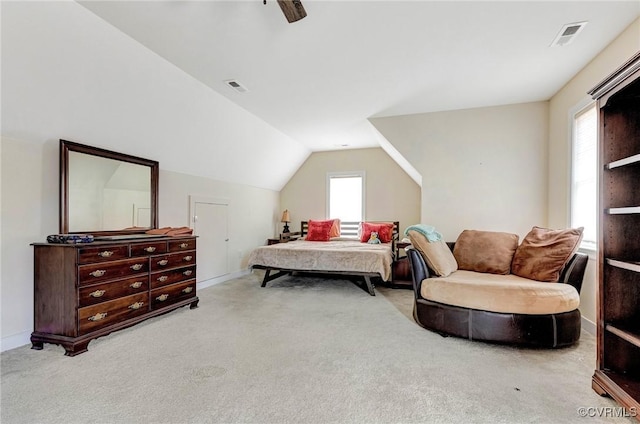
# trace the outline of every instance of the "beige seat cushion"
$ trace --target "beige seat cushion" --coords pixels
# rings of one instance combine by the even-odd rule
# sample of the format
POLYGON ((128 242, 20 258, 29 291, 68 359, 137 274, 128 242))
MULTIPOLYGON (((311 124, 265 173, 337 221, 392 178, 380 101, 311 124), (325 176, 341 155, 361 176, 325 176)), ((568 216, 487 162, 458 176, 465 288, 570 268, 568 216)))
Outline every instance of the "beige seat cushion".
POLYGON ((422 256, 429 268, 438 276, 447 276, 458 269, 456 260, 447 244, 443 240, 432 242, 428 241, 424 235, 414 230, 411 230, 407 233, 411 243, 422 256))
POLYGON ((429 278, 423 280, 421 288, 421 296, 428 300, 445 304, 480 310, 505 313, 531 314, 535 315, 568 312, 579 308, 580 298, 577 290, 569 284, 540 282, 527 279, 513 275, 504 275, 481 273, 463 270, 458 270, 447 277, 429 278))

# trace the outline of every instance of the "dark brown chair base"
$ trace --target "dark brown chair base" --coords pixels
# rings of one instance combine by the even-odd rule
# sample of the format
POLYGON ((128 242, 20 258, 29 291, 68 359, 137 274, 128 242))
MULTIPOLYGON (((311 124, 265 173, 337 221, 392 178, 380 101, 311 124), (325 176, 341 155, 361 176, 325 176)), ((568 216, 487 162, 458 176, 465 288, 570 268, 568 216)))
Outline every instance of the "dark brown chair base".
POLYGON ((581 316, 578 310, 559 314, 537 315, 529 315, 491 312, 464 308, 442 304, 419 298, 415 303, 414 310, 414 317, 417 323, 427 329, 443 334, 481 341, 535 347, 554 348, 572 345, 579 340, 581 328, 581 316))

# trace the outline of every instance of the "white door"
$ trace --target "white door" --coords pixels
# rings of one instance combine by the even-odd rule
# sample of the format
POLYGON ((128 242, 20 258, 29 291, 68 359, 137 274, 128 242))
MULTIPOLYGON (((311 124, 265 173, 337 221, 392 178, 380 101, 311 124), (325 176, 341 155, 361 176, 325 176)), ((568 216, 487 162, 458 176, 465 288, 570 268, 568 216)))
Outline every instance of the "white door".
POLYGON ((198 236, 197 243, 197 280, 198 282, 221 276, 228 273, 228 228, 227 224, 228 218, 228 205, 219 201, 197 198, 192 201, 192 216, 194 224, 194 234, 198 236))

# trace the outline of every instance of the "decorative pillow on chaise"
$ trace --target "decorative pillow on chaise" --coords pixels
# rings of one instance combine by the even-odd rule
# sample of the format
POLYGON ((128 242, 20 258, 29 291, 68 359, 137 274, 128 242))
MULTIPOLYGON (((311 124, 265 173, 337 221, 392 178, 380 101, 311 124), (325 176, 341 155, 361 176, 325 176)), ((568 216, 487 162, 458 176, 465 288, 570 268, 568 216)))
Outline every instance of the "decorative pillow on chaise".
POLYGON ((372 232, 377 232, 379 238, 382 243, 386 243, 391 242, 393 235, 394 223, 376 223, 362 222, 360 237, 360 241, 364 243, 368 242, 370 238, 372 232))
POLYGON ((524 239, 516 251, 511 265, 512 273, 521 277, 547 282, 557 282, 564 266, 577 250, 582 239, 583 233, 583 226, 575 229, 553 230, 534 226, 524 239))
POLYGON ((519 236, 515 234, 500 232, 469 230, 464 230, 457 239, 453 252, 455 258, 459 269, 480 272, 499 274, 509 274, 511 270, 511 264, 518 245, 519 236))
POLYGON ((410 229, 407 234, 414 248, 421 254, 428 266, 437 276, 446 277, 458 269, 458 265, 454 256, 447 244, 442 240, 431 242, 421 233, 410 229))
POLYGON ((320 221, 308 220, 308 230, 306 240, 311 241, 329 241, 330 239, 331 229, 333 225, 333 220, 328 220, 320 221))

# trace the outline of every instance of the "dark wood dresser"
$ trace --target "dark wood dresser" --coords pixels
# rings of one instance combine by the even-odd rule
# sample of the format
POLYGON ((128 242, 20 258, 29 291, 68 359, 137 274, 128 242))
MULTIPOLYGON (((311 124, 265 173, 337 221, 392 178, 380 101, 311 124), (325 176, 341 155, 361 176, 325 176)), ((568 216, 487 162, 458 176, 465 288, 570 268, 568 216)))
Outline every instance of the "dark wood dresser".
POLYGON ((196 308, 199 300, 196 294, 196 236, 166 237, 141 240, 103 241, 86 244, 62 244, 34 243, 34 331, 31 336, 32 349, 42 349, 45 342, 64 346, 66 356, 73 356, 87 351, 88 344, 92 340, 186 305, 196 308))

